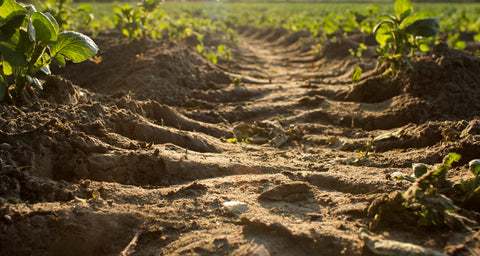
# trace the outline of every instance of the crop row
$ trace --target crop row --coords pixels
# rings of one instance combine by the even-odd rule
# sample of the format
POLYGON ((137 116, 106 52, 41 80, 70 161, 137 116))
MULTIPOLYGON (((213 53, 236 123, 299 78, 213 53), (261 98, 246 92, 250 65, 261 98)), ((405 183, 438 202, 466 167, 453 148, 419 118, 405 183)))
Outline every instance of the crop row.
MULTIPOLYGON (((213 3, 176 3, 166 2, 158 5, 158 7, 149 14, 145 29, 149 37, 156 38, 163 38, 168 37, 179 40, 183 40, 188 36, 196 34, 206 35, 213 34, 222 34, 226 37, 232 37, 232 29, 243 26, 260 27, 283 28, 291 32, 296 32, 302 30, 310 31, 312 36, 320 37, 337 33, 352 32, 358 31, 366 33, 372 33, 374 27, 378 22, 379 15, 393 12, 393 6, 389 4, 344 4, 280 3, 276 4, 260 3, 227 3, 223 2, 213 3)), ((466 47, 465 40, 480 40, 480 4, 415 4, 414 8, 415 12, 427 17, 435 17, 439 19, 441 32, 440 37, 445 40, 453 47, 460 49, 466 47)), ((93 33, 112 28, 120 28, 122 23, 119 9, 138 8, 137 4, 133 3, 115 4, 94 4, 93 13, 95 18, 86 27, 83 23, 86 19, 78 16, 71 21, 76 22, 78 27, 93 33)))

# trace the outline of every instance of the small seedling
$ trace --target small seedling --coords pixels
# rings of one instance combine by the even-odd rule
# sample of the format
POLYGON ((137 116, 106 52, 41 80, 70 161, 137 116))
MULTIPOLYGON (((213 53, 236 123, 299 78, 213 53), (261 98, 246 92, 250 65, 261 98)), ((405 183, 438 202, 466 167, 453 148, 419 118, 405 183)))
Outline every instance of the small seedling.
POLYGON ((363 73, 363 69, 359 66, 357 66, 354 71, 352 75, 352 82, 354 83, 359 81, 361 77, 361 76, 363 73))
POLYGON ((360 151, 360 158, 367 158, 371 155, 374 150, 374 144, 373 146, 374 141, 373 137, 371 140, 367 141, 366 146, 366 147, 365 151, 360 151))
POLYGON ((363 53, 363 51, 367 49, 367 47, 362 43, 360 43, 360 44, 356 51, 352 50, 354 49, 349 49, 350 54, 353 56, 355 56, 359 58, 362 57, 363 53))
POLYGON ((235 86, 238 86, 242 84, 242 78, 240 77, 231 77, 230 79, 235 86))

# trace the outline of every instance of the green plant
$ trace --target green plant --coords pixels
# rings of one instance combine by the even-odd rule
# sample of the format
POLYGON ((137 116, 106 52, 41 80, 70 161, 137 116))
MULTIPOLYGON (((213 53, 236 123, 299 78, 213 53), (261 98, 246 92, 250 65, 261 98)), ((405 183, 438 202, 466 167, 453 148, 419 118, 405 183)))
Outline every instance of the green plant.
POLYGON ((462 157, 458 154, 454 153, 449 153, 443 160, 442 164, 435 170, 430 170, 419 178, 415 180, 414 184, 403 194, 404 201, 403 206, 412 211, 418 218, 417 223, 422 226, 435 226, 445 224, 446 213, 455 211, 458 209, 449 198, 437 192, 446 186, 447 182, 446 178, 447 172, 451 167, 452 163, 457 161, 462 157))
POLYGON ((449 45, 453 48, 463 50, 466 46, 466 42, 462 40, 459 39, 460 35, 461 34, 457 33, 456 34, 449 36, 447 42, 448 40, 449 45))
POLYGON ((139 4, 139 8, 131 7, 128 3, 121 7, 119 6, 114 6, 113 9, 117 22, 117 28, 121 28, 123 33, 127 38, 132 39, 139 37, 145 38, 147 34, 147 30, 149 30, 151 26, 150 24, 151 20, 150 15, 158 6, 161 2, 161 0, 144 0, 139 4))
POLYGON ((373 137, 371 140, 367 141, 366 146, 366 147, 365 151, 360 151, 359 156, 360 154, 360 158, 368 158, 371 154, 371 153, 374 149, 374 144, 373 146, 374 141, 373 137))
POLYGON ((388 66, 387 72, 397 72, 400 68, 402 62, 405 62, 409 67, 413 69, 410 59, 417 51, 428 51, 430 42, 429 38, 433 37, 440 32, 439 28, 440 24, 437 18, 429 17, 425 17, 429 14, 423 13, 418 13, 413 15, 413 8, 409 0, 396 0, 394 7, 395 11, 395 15, 380 15, 380 20, 373 30, 376 40, 380 45, 377 49, 381 55, 380 58, 380 63, 386 62, 388 66))
MULTIPOLYGON (((382 203, 372 208, 372 211, 376 212, 374 223, 384 220, 400 223, 416 224, 420 226, 425 226, 429 227, 436 226, 448 226, 455 228, 463 225, 461 221, 450 213, 457 211, 458 207, 454 205, 451 199, 440 193, 441 190, 448 189, 449 185, 446 179, 447 172, 451 167, 452 163, 457 161, 462 157, 458 154, 452 152, 443 159, 442 164, 433 170, 428 170, 425 165, 418 164, 413 166, 417 175, 422 175, 415 179, 412 185, 403 193, 395 193, 386 199, 381 199, 382 203)), ((375 201, 372 205, 376 205, 375 201)))
POLYGON ((242 84, 242 78, 240 77, 230 77, 230 79, 235 86, 243 85, 242 84))
POLYGON ((233 57, 231 51, 226 45, 221 44, 217 46, 217 50, 218 56, 222 58, 227 63, 232 60, 233 57))
POLYGON ((93 11, 92 7, 88 4, 83 4, 79 5, 74 8, 68 7, 72 0, 47 0, 43 2, 39 1, 38 4, 44 12, 48 12, 54 17, 58 24, 60 28, 68 28, 72 29, 75 27, 71 24, 70 24, 74 16, 80 16, 78 18, 82 19, 82 26, 88 25, 94 18, 93 11))
POLYGON ((467 201, 473 198, 473 197, 477 197, 480 196, 480 160, 476 159, 469 162, 469 169, 473 174, 474 176, 475 177, 466 181, 461 181, 461 183, 457 186, 463 196, 462 200, 467 201))
POLYGON ((352 82, 358 82, 360 80, 361 76, 363 73, 363 69, 359 66, 357 66, 354 71, 352 75, 352 82))
POLYGON ((367 47, 362 43, 360 43, 358 49, 357 47, 357 51, 352 50, 354 49, 349 49, 350 54, 353 56, 360 57, 358 58, 362 57, 363 51, 367 49, 367 47))
POLYGON ((50 74, 50 70, 49 65, 53 60, 62 67, 66 65, 66 58, 76 63, 81 62, 93 56, 97 53, 98 49, 97 45, 88 37, 80 33, 71 31, 59 32, 59 25, 53 16, 49 13, 37 12, 34 6, 29 5, 24 7, 13 0, 2 0, 0 3, 0 51, 1 55, 0 84, 0 100, 10 97, 10 87, 14 86, 17 96, 22 94, 25 88, 30 85, 38 89, 42 89, 42 85, 38 79, 34 77, 38 71, 42 71, 47 74, 50 74), (14 79, 14 84, 9 84, 9 78, 11 75, 14 79))
POLYGON ((225 45, 221 44, 217 46, 217 52, 211 52, 206 50, 203 41, 203 36, 199 34, 197 37, 199 44, 197 44, 197 51, 204 57, 212 62, 212 63, 217 64, 219 58, 224 60, 224 61, 228 63, 233 58, 232 55, 231 50, 225 45))

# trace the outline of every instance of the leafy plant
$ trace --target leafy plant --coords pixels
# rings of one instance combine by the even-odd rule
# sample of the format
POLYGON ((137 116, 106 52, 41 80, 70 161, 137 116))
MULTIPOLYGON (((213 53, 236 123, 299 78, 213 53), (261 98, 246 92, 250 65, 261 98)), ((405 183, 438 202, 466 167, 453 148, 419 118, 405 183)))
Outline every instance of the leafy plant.
POLYGON ((445 157, 441 165, 435 170, 430 170, 425 174, 416 180, 414 184, 403 194, 404 201, 403 206, 413 211, 418 218, 417 223, 422 226, 430 226, 443 225, 445 222, 446 212, 453 212, 458 209, 448 197, 438 193, 438 190, 444 187, 447 183, 446 178, 447 172, 451 167, 451 163, 458 161, 461 157, 459 154, 451 153, 445 157))
POLYGON ((220 56, 224 61, 228 63, 233 57, 231 51, 226 45, 221 44, 217 46, 217 50, 218 56, 220 56))
POLYGON ((161 2, 161 0, 144 0, 139 4, 139 8, 131 7, 128 3, 121 7, 119 6, 114 6, 113 10, 116 16, 117 22, 117 27, 122 29, 123 34, 130 39, 134 39, 138 37, 142 37, 145 38, 147 34, 146 32, 150 29, 150 20, 151 22, 150 14, 155 11, 158 6, 161 2))
POLYGON ((466 181, 462 181, 457 187, 461 190, 460 191, 463 195, 462 201, 467 201, 473 198, 473 197, 477 197, 480 196, 480 159, 476 159, 469 162, 469 169, 473 174, 475 177, 466 181))
POLYGON ((458 33, 455 34, 450 36, 449 35, 447 42, 448 40, 449 45, 453 48, 463 50, 466 46, 466 42, 462 40, 459 38, 460 34, 458 33))
POLYGON ((138 10, 136 10, 128 4, 126 4, 121 7, 119 6, 113 6, 113 10, 117 18, 117 27, 122 29, 122 33, 129 39, 133 39, 140 35, 141 30, 140 23, 138 20, 140 13, 138 10))
POLYGON ((373 146, 374 141, 373 137, 371 140, 367 141, 366 146, 366 147, 365 151, 360 151, 360 158, 368 158, 374 150, 374 144, 373 146))
POLYGON ((450 213, 457 211, 458 207, 454 205, 451 199, 438 192, 449 187, 446 179, 447 171, 451 168, 451 164, 459 160, 461 156, 455 153, 451 153, 443 159, 441 166, 433 170, 429 170, 423 165, 413 166, 419 168, 415 171, 417 175, 422 175, 415 179, 412 185, 404 193, 397 192, 385 199, 381 199, 373 203, 374 206, 369 209, 369 214, 376 212, 374 223, 378 224, 379 221, 385 220, 400 223, 416 224, 420 226, 449 226, 455 228, 463 225, 462 222, 450 213))
POLYGON ((51 14, 56 20, 60 28, 68 28, 72 29, 75 27, 71 24, 69 24, 73 19, 74 16, 79 16, 83 20, 82 25, 85 26, 89 24, 94 18, 93 11, 92 7, 88 4, 82 4, 73 8, 69 7, 68 4, 71 3, 71 0, 47 0, 43 2, 38 2, 39 6, 43 9, 43 12, 47 12, 51 14))
POLYGON ((49 13, 37 12, 34 6, 29 5, 24 7, 13 0, 2 0, 0 7, 0 51, 1 55, 0 84, 0 100, 10 97, 10 87, 14 86, 17 96, 21 94, 28 85, 38 89, 42 89, 42 85, 38 79, 34 77, 38 71, 42 71, 47 74, 50 74, 49 64, 54 60, 59 66, 65 67, 67 58, 75 63, 81 62, 93 56, 97 53, 98 49, 97 45, 88 37, 80 33, 72 31, 59 32, 59 25, 53 16, 49 13), (14 84, 10 84, 8 78, 11 76, 14 80, 14 84))
POLYGON ((362 43, 360 43, 358 49, 357 47, 357 51, 352 50, 354 49, 349 49, 350 54, 353 56, 360 57, 358 58, 362 57, 362 55, 363 51, 367 49, 367 47, 362 43))
POLYGON ((396 0, 394 7, 395 11, 395 15, 381 15, 380 20, 373 30, 376 40, 380 45, 378 50, 381 55, 380 59, 380 63, 386 62, 388 66, 387 72, 397 72, 400 68, 403 60, 409 67, 413 69, 410 59, 417 51, 428 51, 430 42, 428 38, 433 37, 440 32, 439 28, 440 24, 437 18, 429 17, 425 17, 427 13, 420 13, 413 15, 413 8, 409 0, 396 0))
POLYGON ((224 61, 228 63, 233 57, 230 49, 225 45, 221 44, 217 46, 217 50, 215 54, 215 52, 207 51, 204 45, 203 40, 203 36, 199 34, 197 35, 197 39, 199 42, 199 44, 197 44, 197 51, 202 54, 205 58, 211 61, 212 63, 217 64, 219 58, 223 59, 224 61))
POLYGON ((357 66, 354 71, 352 75, 352 82, 358 82, 360 80, 361 76, 363 73, 363 69, 359 66, 357 66))

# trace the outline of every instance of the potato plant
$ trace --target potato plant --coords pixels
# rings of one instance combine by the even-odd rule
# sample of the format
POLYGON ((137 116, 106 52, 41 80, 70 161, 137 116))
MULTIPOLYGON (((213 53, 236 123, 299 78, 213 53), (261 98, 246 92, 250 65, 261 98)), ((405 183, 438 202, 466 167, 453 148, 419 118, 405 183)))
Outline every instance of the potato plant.
POLYGON ((50 75, 49 65, 53 61, 62 67, 66 65, 66 60, 70 60, 75 63, 81 62, 97 54, 98 48, 92 39, 80 33, 72 31, 61 32, 58 24, 55 18, 49 12, 37 12, 34 6, 30 5, 24 7, 13 0, 1 0, 0 5, 0 51, 1 55, 0 84, 0 101, 11 96, 10 88, 14 87, 17 96, 21 95, 24 90, 28 85, 38 89, 42 89, 41 82, 34 76, 40 71, 50 75))
POLYGON ((128 4, 123 5, 122 7, 118 6, 114 6, 113 10, 116 16, 115 17, 117 21, 117 27, 122 29, 123 34, 129 39, 146 38, 148 31, 153 29, 153 25, 151 23, 152 20, 151 16, 161 2, 161 0, 143 0, 143 2, 139 4, 138 8, 134 8, 128 4))
POLYGON ((475 159, 469 162, 469 169, 474 176, 475 177, 465 181, 463 181, 459 184, 456 187, 463 196, 462 195, 462 200, 465 201, 471 200, 472 198, 480 196, 480 161, 479 159, 475 159))
POLYGON ((39 5, 43 12, 47 12, 51 14, 56 20, 60 28, 68 29, 72 29, 76 28, 73 21, 76 20, 82 20, 79 24, 82 28, 86 28, 89 23, 94 19, 93 10, 90 4, 83 4, 79 5, 74 8, 70 7, 71 0, 45 0, 47 1, 38 2, 38 7, 39 5))
POLYGON ((380 15, 380 20, 373 30, 376 40, 379 44, 378 50, 381 55, 380 60, 381 63, 386 62, 388 66, 387 72, 398 72, 402 63, 405 62, 409 67, 413 69, 410 59, 417 51, 428 51, 430 42, 429 38, 433 37, 440 32, 440 24, 437 18, 431 17, 424 17, 429 14, 423 13, 413 14, 413 8, 409 0, 396 0, 394 7, 395 11, 395 15, 380 15))

